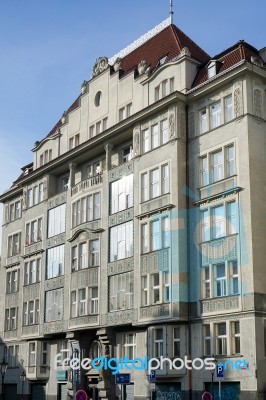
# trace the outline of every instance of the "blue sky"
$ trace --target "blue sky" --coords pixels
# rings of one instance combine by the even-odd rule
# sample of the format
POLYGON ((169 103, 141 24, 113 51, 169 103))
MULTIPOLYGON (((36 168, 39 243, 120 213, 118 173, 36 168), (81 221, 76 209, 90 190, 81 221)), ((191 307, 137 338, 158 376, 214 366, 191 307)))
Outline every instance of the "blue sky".
MULTIPOLYGON (((111 0, 94 1, 88 0, 0 0, 0 178, 0 192, 8 188, 20 173, 20 167, 32 161, 31 150, 35 141, 45 136, 72 102, 78 96, 82 81, 89 78, 94 63, 97 57, 105 55, 109 58, 169 16, 169 0, 133 0, 129 1, 111 0)), ((224 0, 220 2, 207 1, 201 2, 194 0, 188 1, 174 0, 174 23, 211 55, 215 55, 235 43, 240 39, 244 39, 259 49, 266 46, 266 35, 265 24, 266 4, 265 0, 242 1, 244 0, 224 0)))

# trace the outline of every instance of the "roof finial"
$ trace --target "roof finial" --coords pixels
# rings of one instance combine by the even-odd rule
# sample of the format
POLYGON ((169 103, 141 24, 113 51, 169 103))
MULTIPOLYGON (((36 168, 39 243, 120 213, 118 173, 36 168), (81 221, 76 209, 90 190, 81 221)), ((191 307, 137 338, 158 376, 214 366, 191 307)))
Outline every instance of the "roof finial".
POLYGON ((170 17, 170 22, 172 25, 173 21, 173 13, 174 15, 173 6, 173 0, 170 0, 170 13, 169 11, 170 17))

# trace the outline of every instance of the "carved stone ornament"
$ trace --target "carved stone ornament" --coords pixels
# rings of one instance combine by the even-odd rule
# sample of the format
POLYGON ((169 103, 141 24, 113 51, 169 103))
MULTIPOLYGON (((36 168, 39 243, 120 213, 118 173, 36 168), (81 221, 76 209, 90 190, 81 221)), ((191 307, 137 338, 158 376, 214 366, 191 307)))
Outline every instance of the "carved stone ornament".
POLYGON ((145 60, 141 60, 139 64, 138 65, 138 71, 139 75, 143 75, 146 71, 148 67, 147 62, 145 60))
POLYGON ((181 51, 180 56, 181 56, 185 55, 190 57, 191 56, 191 52, 190 51, 187 47, 183 47, 181 51))
POLYGON ((254 92, 254 114, 258 117, 262 117, 262 94, 260 90, 259 89, 255 89, 254 92))
POLYGON ((108 68, 108 58, 106 57, 99 57, 96 61, 94 66, 93 69, 92 74, 92 78, 97 76, 101 73, 108 68))
POLYGON ((136 130, 134 134, 134 156, 138 156, 140 152, 140 135, 139 130, 136 130))
POLYGON ((66 123, 66 111, 64 111, 61 117, 61 123, 64 124, 66 123))
POLYGON ((87 91, 87 85, 88 81, 84 80, 81 86, 81 94, 85 94, 87 91))
POLYGON ((239 87, 235 89, 234 94, 234 113, 236 118, 240 116, 242 113, 242 101, 241 90, 239 87))
POLYGON ((169 138, 170 140, 174 138, 175 136, 175 112, 173 111, 171 111, 169 115, 168 124, 169 122, 169 138))
POLYGON ((118 57, 115 61, 113 67, 116 72, 121 68, 121 65, 122 59, 118 57))

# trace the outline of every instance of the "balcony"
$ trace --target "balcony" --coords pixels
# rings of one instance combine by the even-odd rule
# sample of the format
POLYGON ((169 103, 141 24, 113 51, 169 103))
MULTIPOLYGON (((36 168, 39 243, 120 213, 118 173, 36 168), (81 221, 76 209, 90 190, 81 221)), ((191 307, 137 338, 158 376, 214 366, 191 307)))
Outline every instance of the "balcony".
POLYGON ((71 195, 73 196, 84 190, 85 190, 100 184, 103 182, 103 174, 101 173, 88 178, 80 182, 74 186, 71 190, 71 195))

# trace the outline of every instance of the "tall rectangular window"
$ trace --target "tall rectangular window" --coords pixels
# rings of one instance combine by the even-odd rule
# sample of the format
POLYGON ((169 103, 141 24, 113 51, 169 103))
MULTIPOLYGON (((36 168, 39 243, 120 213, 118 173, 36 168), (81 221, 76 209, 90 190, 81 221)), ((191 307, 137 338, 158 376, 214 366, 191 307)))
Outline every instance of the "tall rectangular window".
POLYGON ((229 95, 231 96, 227 96, 224 100, 225 114, 225 122, 228 122, 232 120, 233 118, 233 112, 232 99, 232 95, 229 95))
POLYGON ((47 249, 47 257, 46 274, 46 278, 48 279, 60 276, 64 274, 64 253, 65 247, 64 245, 60 245, 52 248, 47 249))
POLYGON ((143 145, 143 153, 145 153, 149 151, 150 150, 149 135, 149 129, 146 129, 142 131, 143 145))
POLYGON ((220 101, 214 104, 210 107, 210 123, 211 129, 213 129, 221 125, 222 121, 221 120, 222 115, 221 110, 221 103, 220 101))
POLYGON ((201 213, 201 238, 202 242, 209 241, 210 239, 210 225, 209 210, 202 210, 201 213))
POLYGON ((237 231, 237 207, 236 202, 230 202, 228 203, 227 204, 227 232, 230 236, 230 234, 235 234, 237 231))
POLYGON ((110 257, 109 255, 110 262, 118 260, 129 257, 133 256, 133 221, 130 221, 123 224, 118 225, 114 227, 110 228, 110 257))
POLYGON ((203 352, 204 356, 210 356, 211 354, 211 337, 210 324, 203 324, 203 352))
POLYGON ((231 354, 240 354, 241 351, 240 346, 240 322, 238 321, 232 321, 231 324, 231 354))
POLYGON ((161 134, 161 144, 163 144, 167 143, 169 139, 168 125, 168 121, 169 120, 165 119, 163 120, 162 120, 160 124, 161 134))
POLYGON ((210 298, 210 268, 208 267, 204 267, 202 271, 203 277, 203 298, 206 299, 210 298))
POLYGON ((223 237, 226 235, 225 224, 225 209, 223 205, 215 207, 212 208, 212 225, 213 223, 212 230, 212 235, 213 239, 215 239, 223 237))
POLYGON ((207 113, 206 109, 205 109, 200 112, 200 133, 202 134, 206 132, 207 132, 207 113))
POLYGON ((222 152, 221 150, 211 154, 211 166, 212 178, 212 182, 216 182, 222 179, 223 179, 223 157, 222 152))
POLYGON ((231 294, 238 294, 239 292, 239 282, 238 265, 237 260, 234 260, 229 262, 229 265, 231 277, 231 294))
POLYGON ((176 358, 180 357, 181 354, 180 349, 180 327, 173 327, 173 357, 177 357, 176 358))
POLYGON ((163 328, 156 328, 158 329, 154 329, 154 349, 153 353, 155 358, 160 358, 158 357, 164 356, 164 341, 163 328))
POLYGON ((48 238, 52 237, 61 233, 65 232, 65 228, 66 210, 66 204, 62 204, 62 205, 56 207, 48 211, 48 238))
POLYGON ((231 176, 235 175, 235 149, 233 145, 226 147, 226 176, 230 177, 231 176))
POLYGON ((160 166, 149 171, 150 172, 145 172, 141 174, 141 201, 143 202, 157 197, 166 194, 170 192, 170 180, 169 171, 170 167, 168 163, 160 166))
POLYGON ((133 281, 134 277, 133 272, 124 273, 112 276, 109 277, 109 311, 124 310, 133 308, 133 294, 134 290, 133 289, 134 285, 133 281))
POLYGON ((226 277, 225 264, 223 263, 219 264, 217 264, 215 269, 216 279, 215 277, 216 283, 216 296, 218 297, 227 295, 227 286, 226 277))
POLYGON ((37 282, 40 282, 41 278, 41 258, 36 258, 38 259, 35 259, 25 262, 24 267, 24 285, 29 285, 33 284, 37 282))
POLYGON ((127 333, 123 335, 122 341, 123 345, 122 356, 124 357, 126 356, 128 360, 132 360, 135 358, 136 348, 136 337, 135 333, 127 333))
POLYGON ((216 331, 216 354, 219 355, 227 355, 227 336, 226 323, 219 323, 215 325, 216 331))
POLYGON ((148 173, 143 173, 141 176, 141 201, 143 202, 148 200, 149 199, 149 195, 148 178, 148 173))
POLYGON ((124 210, 133 206, 133 174, 131 174, 111 183, 111 214, 124 210))
POLYGON ((159 249, 160 247, 160 224, 159 220, 153 220, 155 221, 151 221, 150 228, 151 226, 151 251, 154 251, 159 249))
POLYGON ((36 343, 34 342, 29 342, 29 358, 28 363, 29 367, 35 367, 36 365, 36 343))
POLYGON ((160 195, 160 187, 159 172, 159 168, 153 169, 155 170, 150 171, 150 192, 151 198, 154 198, 160 195))
POLYGON ((163 166, 162 164, 161 171, 162 189, 162 194, 170 193, 169 192, 169 166, 168 164, 164 164, 163 166))
POLYGON ((90 314, 95 315, 93 314, 98 314, 99 310, 98 309, 99 298, 98 293, 98 287, 93 287, 91 288, 90 289, 90 314))
POLYGON ((208 163, 207 156, 205 156, 200 158, 200 182, 201 186, 205 186, 209 184, 209 176, 208 163))
POLYGON ((153 149, 159 146, 159 129, 158 124, 156 124, 151 127, 151 145, 152 149, 153 149))
POLYGON ((19 289, 19 270, 12 270, 14 271, 7 272, 6 289, 6 293, 13 293, 18 291, 19 289))
POLYGON ((71 318, 73 318, 77 317, 78 313, 77 315, 77 293, 76 291, 72 291, 71 294, 71 318))
POLYGON ((64 309, 63 296, 64 290, 65 289, 61 288, 59 289, 51 290, 45 292, 45 322, 49 322, 61 320, 63 319, 63 307, 64 309))
POLYGON ((11 256, 19 255, 21 251, 21 232, 19 232, 12 235, 8 236, 8 257, 13 257, 11 256))

